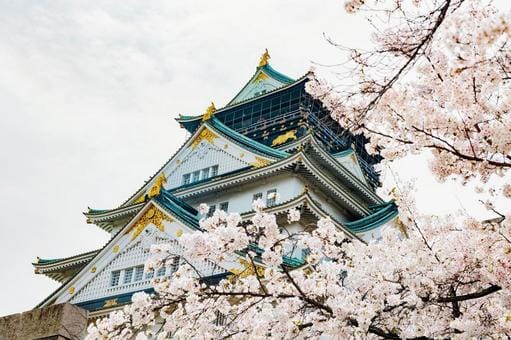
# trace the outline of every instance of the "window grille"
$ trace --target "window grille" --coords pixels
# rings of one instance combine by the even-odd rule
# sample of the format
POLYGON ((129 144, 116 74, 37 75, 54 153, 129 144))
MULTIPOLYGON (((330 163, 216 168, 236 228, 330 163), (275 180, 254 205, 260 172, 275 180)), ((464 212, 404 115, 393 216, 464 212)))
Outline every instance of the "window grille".
POLYGON ((218 311, 215 311, 215 318, 213 322, 215 326, 224 326, 226 323, 226 316, 222 313, 218 311))
POLYGON ((135 271, 134 282, 141 281, 143 279, 144 267, 145 266, 137 266, 136 268, 135 266, 135 271))
POLYGON ((156 275, 158 277, 164 276, 166 272, 166 267, 162 267, 158 269, 156 275))
POLYGON ((229 202, 223 202, 219 204, 219 209, 225 212, 229 211, 228 210, 229 202))
POLYGON ((196 182, 200 180, 200 170, 199 170, 192 172, 192 182, 196 182))
POLYGON ((179 268, 180 264, 180 257, 176 256, 172 258, 170 266, 170 273, 171 275, 175 273, 179 268))
POLYGON ((211 167, 211 177, 217 176, 218 174, 218 167, 219 169, 218 165, 215 165, 211 167))
POLYGON ((277 200, 277 191, 276 189, 272 189, 267 191, 266 204, 267 207, 270 207, 275 205, 277 200))
POLYGON ((253 200, 251 201, 255 201, 259 199, 262 199, 263 195, 262 193, 257 193, 253 195, 253 200))
POLYGON ((183 177, 183 185, 185 185, 190 184, 190 180, 191 176, 190 174, 184 174, 183 177))
POLYGON ((151 271, 147 271, 146 274, 145 278, 148 279, 150 279, 154 277, 154 270, 149 270, 151 271))
POLYGON ((214 213, 216 210, 216 205, 213 205, 209 207, 209 210, 207 214, 207 217, 212 217, 214 213))
POLYGON ((201 179, 205 179, 209 178, 209 176, 210 168, 204 168, 206 169, 202 169, 201 179))
POLYGON ((119 284, 120 276, 120 271, 114 271, 111 273, 111 277, 110 286, 117 286, 119 284))
POLYGON ((124 274, 123 283, 124 284, 130 283, 132 281, 133 273, 133 268, 128 268, 124 270, 124 274))

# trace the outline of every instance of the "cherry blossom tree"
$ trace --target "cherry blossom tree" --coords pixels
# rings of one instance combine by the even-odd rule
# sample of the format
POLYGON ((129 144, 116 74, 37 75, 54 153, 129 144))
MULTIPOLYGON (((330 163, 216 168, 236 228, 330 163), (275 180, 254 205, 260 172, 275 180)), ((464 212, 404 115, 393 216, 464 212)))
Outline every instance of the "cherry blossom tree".
MULTIPOLYGON (((203 231, 185 234, 180 239, 186 263, 170 278, 154 278, 155 294, 136 293, 133 297, 133 303, 90 326, 88 339, 173 338, 302 338, 363 339, 511 338, 511 211, 498 211, 490 202, 486 205, 498 215, 492 221, 479 221, 464 213, 454 212, 446 216, 426 216, 416 209, 413 187, 403 186, 389 193, 400 208, 398 221, 383 231, 381 240, 367 244, 358 239, 350 238, 326 218, 300 232, 289 232, 287 226, 300 220, 300 210, 289 210, 286 223, 266 211, 261 201, 254 202, 255 216, 244 222, 238 214, 219 211, 199 223, 203 231), (243 269, 231 272, 219 282, 211 282, 192 264, 206 259, 219 263, 234 256, 243 262, 243 269), (290 249, 306 249, 304 263, 292 266, 284 260, 290 249)), ((511 187, 508 183, 496 188, 490 182, 496 176, 505 176, 511 166, 510 74, 511 70, 510 27, 509 13, 499 13, 490 2, 482 0, 351 0, 346 2, 346 11, 368 15, 375 28, 373 50, 348 49, 350 58, 344 65, 344 83, 331 85, 312 76, 307 90, 322 102, 342 125, 370 137, 370 150, 382 154, 387 161, 427 151, 432 153, 431 169, 440 181, 452 176, 462 182, 481 181, 479 188, 498 196, 511 198, 511 187)), ((152 247, 153 257, 147 267, 162 266, 175 256, 165 244, 152 247)))

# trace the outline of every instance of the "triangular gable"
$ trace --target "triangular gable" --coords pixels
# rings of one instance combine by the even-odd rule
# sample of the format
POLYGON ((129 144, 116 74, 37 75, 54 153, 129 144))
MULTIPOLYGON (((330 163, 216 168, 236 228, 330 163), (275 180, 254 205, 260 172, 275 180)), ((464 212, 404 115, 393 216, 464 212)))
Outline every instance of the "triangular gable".
POLYGON ((367 181, 361 168, 356 154, 351 148, 343 151, 332 155, 337 161, 355 176, 362 182, 368 186, 367 181))
POLYGON ((122 205, 126 206, 141 202, 157 195, 161 188, 168 189, 175 189, 185 184, 182 176, 200 170, 218 166, 217 176, 250 167, 260 167, 268 164, 280 157, 288 155, 284 152, 272 149, 239 134, 212 118, 209 122, 204 122, 172 158, 135 194, 122 205))
POLYGON ((227 105, 229 106, 264 94, 294 82, 294 80, 280 73, 272 68, 269 64, 265 64, 265 65, 257 67, 256 71, 249 81, 227 105))
MULTIPOLYGON (((146 278, 146 271, 144 271, 143 279, 124 284, 122 273, 119 279, 121 284, 111 285, 112 271, 122 271, 128 268, 135 268, 144 264, 150 255, 149 250, 150 245, 165 243, 170 245, 177 255, 183 255, 183 250, 177 240, 185 233, 190 233, 197 230, 197 226, 191 226, 186 221, 192 216, 175 204, 169 203, 165 205, 159 202, 166 203, 165 199, 153 199, 147 203, 127 225, 79 272, 70 280, 44 301, 41 305, 67 302, 78 303, 91 300, 105 299, 105 307, 111 307, 116 304, 109 297, 128 292, 140 291, 151 287, 151 279, 146 278)), ((208 276, 226 272, 226 268, 236 268, 240 265, 233 256, 233 260, 217 264, 210 261, 202 261, 193 264, 202 272, 204 276, 208 276)))

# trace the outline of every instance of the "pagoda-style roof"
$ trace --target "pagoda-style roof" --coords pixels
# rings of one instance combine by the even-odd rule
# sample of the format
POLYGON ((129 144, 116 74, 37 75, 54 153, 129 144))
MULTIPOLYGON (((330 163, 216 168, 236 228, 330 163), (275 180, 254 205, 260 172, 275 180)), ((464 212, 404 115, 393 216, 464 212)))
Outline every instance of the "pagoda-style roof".
POLYGON ((99 250, 94 250, 88 252, 64 258, 50 259, 37 258, 36 262, 32 263, 36 274, 43 274, 61 283, 66 281, 73 276, 97 254, 99 250))

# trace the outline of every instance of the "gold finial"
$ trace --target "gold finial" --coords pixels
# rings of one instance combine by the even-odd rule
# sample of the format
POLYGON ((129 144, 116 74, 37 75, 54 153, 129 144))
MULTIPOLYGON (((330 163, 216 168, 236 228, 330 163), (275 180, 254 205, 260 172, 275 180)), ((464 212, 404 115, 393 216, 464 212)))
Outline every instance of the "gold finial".
POLYGON ((268 64, 268 60, 270 59, 270 55, 269 54, 268 49, 265 49, 265 51, 262 55, 260 59, 259 65, 257 66, 262 67, 268 64))
POLYGON ((161 173, 161 174, 155 181, 149 192, 148 196, 151 197, 153 197, 159 195, 162 187, 167 181, 167 180, 164 173, 161 173))
POLYGON ((216 108, 213 102, 212 101, 209 107, 208 107, 203 115, 203 116, 202 120, 205 121, 209 120, 213 115, 216 110, 216 108))

